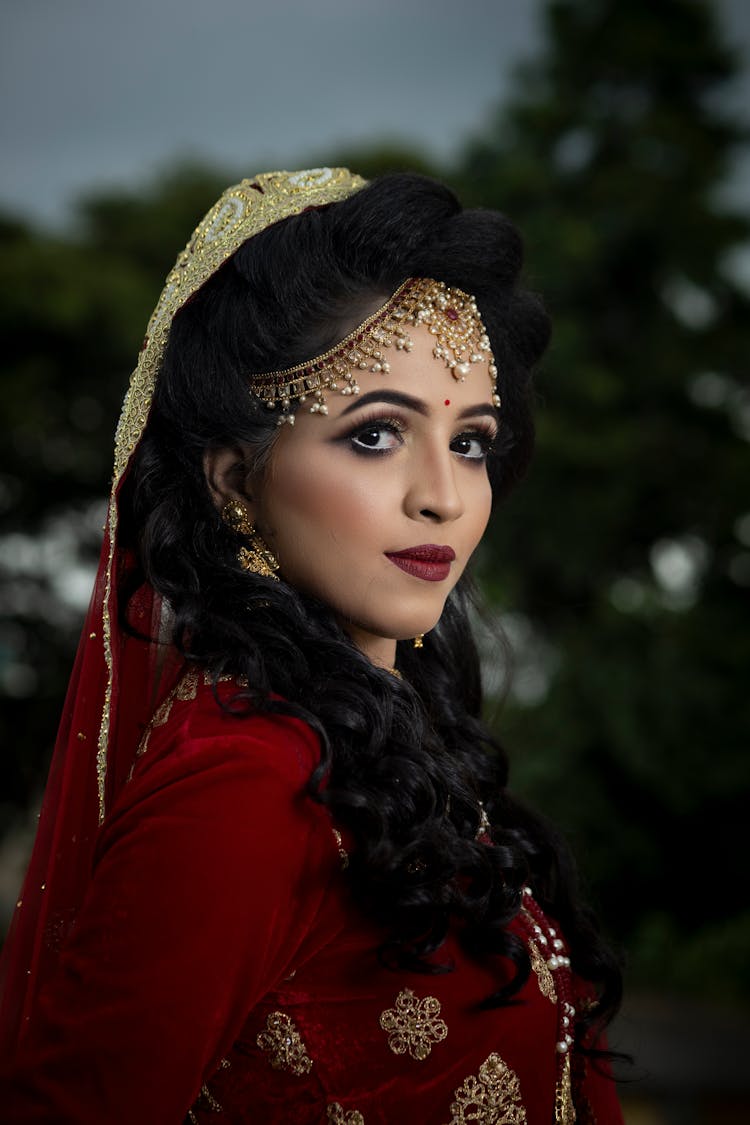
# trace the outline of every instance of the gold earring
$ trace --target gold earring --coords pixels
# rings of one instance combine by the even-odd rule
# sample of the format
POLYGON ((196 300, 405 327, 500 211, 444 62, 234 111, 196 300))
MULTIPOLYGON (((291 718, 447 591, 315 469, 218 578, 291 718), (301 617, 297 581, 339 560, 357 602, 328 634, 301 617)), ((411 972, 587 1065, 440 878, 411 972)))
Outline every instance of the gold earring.
POLYGON ((231 530, 247 539, 247 544, 241 547, 237 555, 237 560, 242 568, 263 577, 271 578, 278 581, 278 577, 275 572, 279 569, 279 563, 275 556, 251 522, 249 511, 241 501, 231 500, 224 505, 221 514, 222 518, 231 530))
POLYGON ((414 649, 423 649, 423 640, 425 634, 421 633, 416 635, 413 641, 413 645, 414 649))

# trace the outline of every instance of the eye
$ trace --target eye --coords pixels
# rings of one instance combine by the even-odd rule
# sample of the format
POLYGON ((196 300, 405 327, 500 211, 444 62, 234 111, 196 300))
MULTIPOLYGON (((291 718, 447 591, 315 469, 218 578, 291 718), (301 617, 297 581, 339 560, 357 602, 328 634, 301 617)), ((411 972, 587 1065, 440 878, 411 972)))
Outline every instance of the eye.
POLYGON ((401 436, 403 425, 395 419, 391 419, 367 423, 351 433, 348 438, 355 453, 366 455, 373 454, 386 454, 401 445, 403 440, 401 436))
POLYGON ((459 434, 451 441, 451 450, 467 460, 484 461, 491 450, 495 434, 488 431, 477 431, 459 434))

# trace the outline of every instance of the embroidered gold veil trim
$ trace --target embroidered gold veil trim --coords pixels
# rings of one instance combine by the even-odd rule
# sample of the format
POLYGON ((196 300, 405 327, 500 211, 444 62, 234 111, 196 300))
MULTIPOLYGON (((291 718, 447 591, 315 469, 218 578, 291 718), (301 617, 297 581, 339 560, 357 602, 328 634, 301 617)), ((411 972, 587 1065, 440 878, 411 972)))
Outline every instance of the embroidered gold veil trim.
POLYGON ((132 454, 141 439, 151 406, 157 373, 161 364, 172 320, 179 310, 244 242, 273 224, 310 208, 322 207, 345 199, 365 185, 364 179, 343 168, 320 168, 292 173, 283 171, 261 174, 228 188, 199 224, 168 276, 162 293, 150 320, 142 349, 125 398, 115 438, 114 474, 108 509, 109 552, 106 570, 103 603, 103 640, 106 669, 106 686, 97 747, 97 774, 100 822, 105 814, 105 795, 113 684, 113 660, 111 638, 112 589, 117 527, 117 490, 132 454))

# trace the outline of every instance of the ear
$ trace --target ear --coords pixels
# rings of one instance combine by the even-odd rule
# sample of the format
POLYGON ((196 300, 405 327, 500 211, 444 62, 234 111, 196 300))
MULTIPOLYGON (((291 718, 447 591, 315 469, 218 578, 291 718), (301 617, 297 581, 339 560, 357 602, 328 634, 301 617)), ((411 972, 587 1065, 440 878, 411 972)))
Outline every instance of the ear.
POLYGON ((253 515, 253 498, 248 491, 249 479, 244 449, 239 446, 209 449, 203 456, 203 466, 207 484, 215 506, 220 511, 229 500, 241 500, 250 510, 251 519, 253 515))

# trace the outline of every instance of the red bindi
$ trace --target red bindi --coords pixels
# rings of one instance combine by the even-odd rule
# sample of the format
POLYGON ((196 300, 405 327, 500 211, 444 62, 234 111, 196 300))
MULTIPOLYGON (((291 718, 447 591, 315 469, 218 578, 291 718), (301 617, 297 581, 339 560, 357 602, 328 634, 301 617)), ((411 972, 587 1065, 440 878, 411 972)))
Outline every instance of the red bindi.
POLYGON ((444 399, 444 405, 449 406, 450 404, 450 399, 446 399, 445 401, 444 399))

